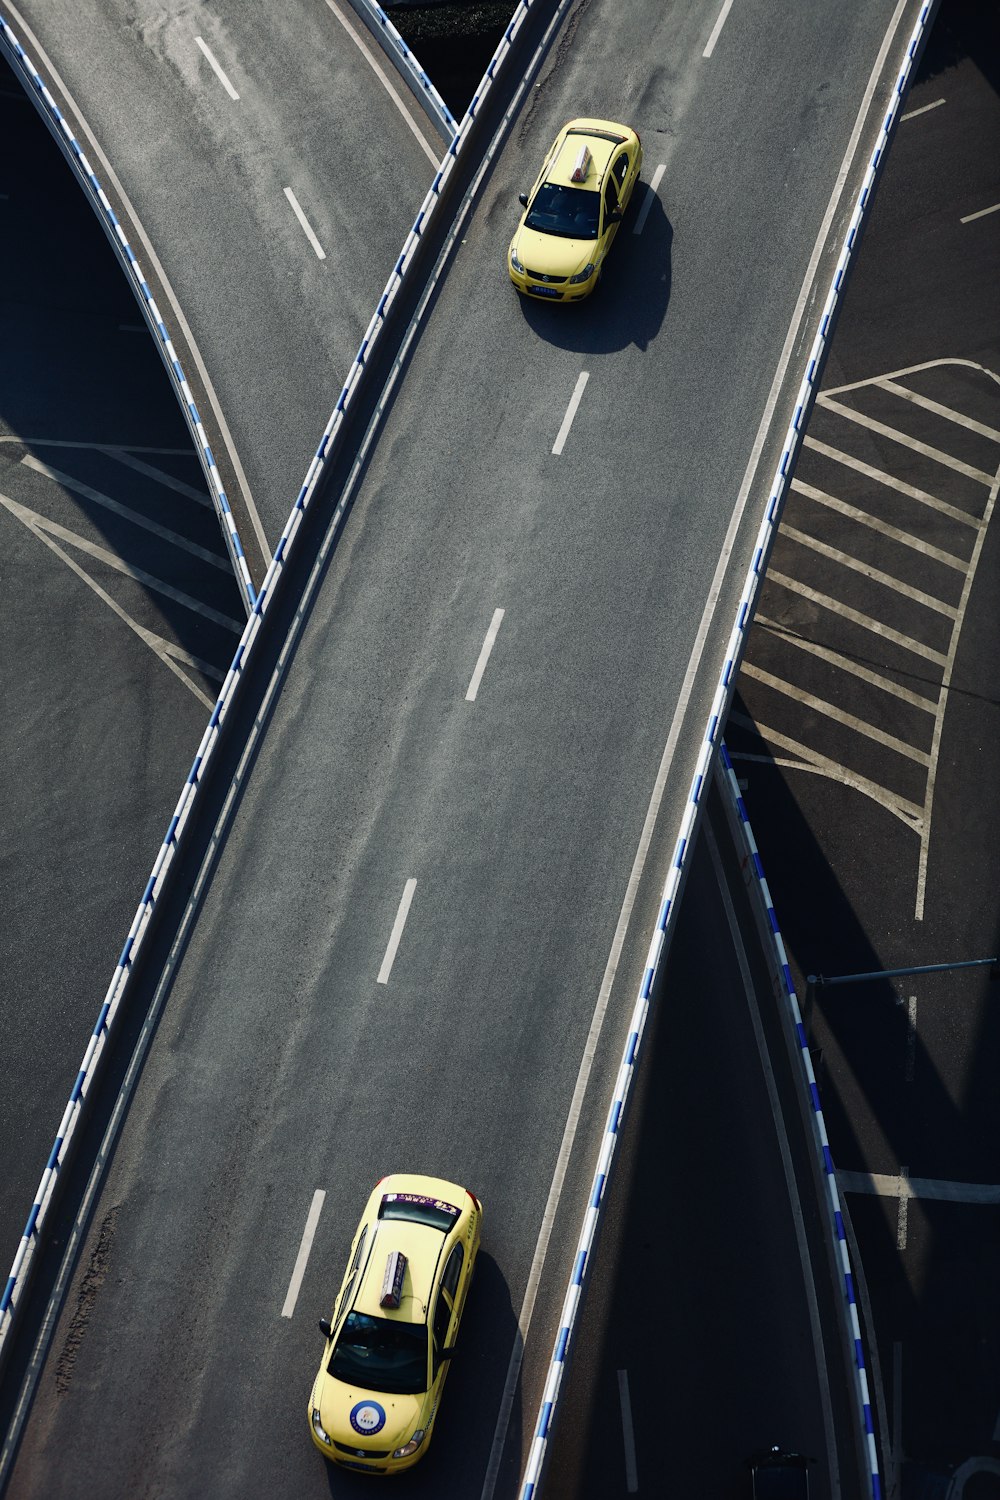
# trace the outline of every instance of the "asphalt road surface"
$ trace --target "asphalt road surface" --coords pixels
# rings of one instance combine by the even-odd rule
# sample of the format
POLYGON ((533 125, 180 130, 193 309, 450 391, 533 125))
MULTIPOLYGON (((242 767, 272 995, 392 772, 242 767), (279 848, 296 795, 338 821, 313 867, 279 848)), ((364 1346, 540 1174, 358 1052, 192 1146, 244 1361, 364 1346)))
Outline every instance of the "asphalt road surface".
POLYGON ((0 1259, 6 1276, 110 973, 242 627, 243 609, 205 483, 163 371, 107 244, 51 138, 6 67, 0 64, 0 136, 18 144, 0 162, 0 264, 5 342, 17 355, 0 362, 0 544, 2 548, 0 778, 4 789, 0 859, 2 1018, 0 1029, 0 1259))
MULTIPOLYGON (((240 788, 175 963, 155 1038, 97 1203, 12 1479, 12 1495, 67 1493, 82 1470, 108 1495, 143 1485, 173 1494, 345 1490, 308 1444, 303 1403, 319 1348, 313 1318, 331 1299, 359 1205, 381 1172, 414 1164, 468 1182, 486 1201, 485 1262, 465 1332, 468 1376, 445 1403, 433 1457, 413 1477, 414 1492, 481 1493, 494 1454, 497 1494, 513 1493, 534 1414, 593 1151, 753 535, 756 457, 768 482, 773 445, 754 446, 775 377, 781 432, 800 373, 781 379, 783 346, 809 349, 810 262, 819 232, 842 233, 847 212, 831 197, 893 10, 889 4, 846 7, 831 31, 817 14, 736 7, 707 59, 717 7, 646 8, 641 52, 634 14, 594 2, 577 7, 483 188, 363 475, 343 537, 312 579, 295 637, 239 780, 240 788), (667 168, 640 235, 627 220, 610 284, 573 318, 518 304, 501 268, 517 198, 561 122, 581 108, 634 121, 646 143, 646 172, 667 168), (509 1431, 497 1432, 497 1413, 580 1058, 599 996, 609 1005, 542 1280, 509 1431), (645 865, 629 877, 717 563, 745 475, 751 503, 722 576, 645 865), (308 1205, 320 1185, 328 1196, 293 1317, 280 1316, 308 1205), (563 453, 551 451, 582 371, 590 376, 563 453), (499 626, 481 679, 472 681, 490 626, 499 626)), ((848 196, 886 99, 877 85, 843 173, 848 196)), ((902 6, 876 73, 894 76, 915 12, 902 6)))
MULTIPOLYGON (((845 306, 754 626, 727 737, 741 777, 797 973, 838 975, 991 956, 997 954, 997 500, 1000 469, 1000 84, 1000 32, 995 11, 945 1, 889 161, 845 306)), ((812 1015, 834 1150, 860 1246, 875 1329, 887 1493, 909 1500, 938 1500, 969 1475, 968 1495, 996 1495, 1000 1471, 1000 1367, 996 1259, 1000 1247, 996 987, 988 968, 821 990, 812 1015)))
POLYGON ((19 0, 6 14, 80 135, 138 256, 168 324, 212 442, 254 578, 261 579, 377 300, 443 153, 443 144, 351 9, 339 0, 285 0, 279 5, 228 0, 194 8, 139 2, 125 13, 110 0, 19 0))

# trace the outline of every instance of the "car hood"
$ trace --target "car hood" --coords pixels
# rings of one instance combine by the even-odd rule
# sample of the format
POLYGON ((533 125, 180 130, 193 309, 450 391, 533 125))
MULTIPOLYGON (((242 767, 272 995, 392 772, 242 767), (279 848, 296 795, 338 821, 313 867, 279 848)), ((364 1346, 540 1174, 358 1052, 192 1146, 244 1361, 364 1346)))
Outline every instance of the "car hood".
POLYGON ((392 1450, 408 1442, 415 1428, 419 1427, 427 1398, 426 1394, 403 1395, 372 1391, 344 1383, 324 1372, 317 1382, 312 1402, 319 1408, 322 1427, 331 1438, 359 1451, 392 1450))
POLYGON ((565 278, 574 274, 597 257, 598 239, 568 239, 522 227, 515 236, 515 250, 518 259, 526 269, 544 275, 565 278))

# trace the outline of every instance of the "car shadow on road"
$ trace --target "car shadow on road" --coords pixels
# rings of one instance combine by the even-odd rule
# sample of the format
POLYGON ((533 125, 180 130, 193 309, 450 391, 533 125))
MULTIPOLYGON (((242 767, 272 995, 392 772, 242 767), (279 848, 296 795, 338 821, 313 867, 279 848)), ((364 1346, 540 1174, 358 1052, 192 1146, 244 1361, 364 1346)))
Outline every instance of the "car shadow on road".
POLYGON ((611 252, 599 286, 586 301, 571 305, 552 305, 526 297, 519 298, 525 320, 545 342, 583 354, 610 353, 633 345, 643 351, 658 335, 666 314, 671 292, 671 257, 673 229, 660 200, 644 183, 644 191, 635 196, 611 252), (634 232, 644 211, 647 215, 639 233, 634 232))
MULTIPOLYGON (((500 1412, 509 1357, 519 1330, 506 1279, 495 1259, 484 1249, 479 1252, 474 1277, 459 1332, 453 1366, 445 1386, 431 1444, 425 1456, 404 1477, 408 1500, 435 1500, 441 1496, 479 1496, 500 1412)), ((523 1413, 520 1382, 510 1414, 504 1457, 497 1476, 496 1494, 516 1493, 525 1415, 530 1424, 535 1413, 523 1413)), ((371 1495, 372 1475, 354 1474, 328 1462, 326 1477, 330 1494, 340 1500, 371 1495)))

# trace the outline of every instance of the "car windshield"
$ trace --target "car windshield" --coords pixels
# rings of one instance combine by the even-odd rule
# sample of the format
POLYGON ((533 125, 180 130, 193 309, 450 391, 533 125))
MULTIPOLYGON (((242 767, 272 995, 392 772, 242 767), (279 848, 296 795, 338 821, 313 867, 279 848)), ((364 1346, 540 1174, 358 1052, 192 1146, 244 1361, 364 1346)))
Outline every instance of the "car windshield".
POLYGON ((575 239, 596 239, 598 234, 600 199, 599 193, 593 190, 543 182, 536 194, 525 221, 526 227, 544 233, 575 239))
POLYGON ((376 1391, 400 1394, 414 1394, 426 1390, 428 1338, 426 1325, 407 1323, 371 1316, 352 1311, 348 1316, 329 1363, 328 1372, 342 1382, 376 1391))

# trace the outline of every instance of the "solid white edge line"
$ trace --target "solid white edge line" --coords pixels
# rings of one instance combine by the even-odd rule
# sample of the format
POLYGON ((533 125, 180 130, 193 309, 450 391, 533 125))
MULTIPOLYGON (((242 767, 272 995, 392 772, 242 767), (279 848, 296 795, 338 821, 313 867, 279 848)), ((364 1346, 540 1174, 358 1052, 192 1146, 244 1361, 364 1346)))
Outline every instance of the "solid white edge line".
POLYGON ((626 1493, 633 1494, 638 1492, 638 1484, 634 1430, 627 1370, 621 1368, 617 1373, 624 1450, 626 1485, 626 1493))
POLYGON ((387 947, 377 979, 378 984, 387 984, 406 922, 416 885, 416 878, 408 878, 405 884, 387 947))
MULTIPOLYGON (((100 162, 106 181, 110 183, 126 212, 167 299, 181 334, 190 350, 244 501, 259 546, 264 574, 270 562, 272 550, 251 492, 241 460, 206 365, 180 303, 130 198, 68 88, 34 33, 12 0, 7 0, 5 12, 13 17, 23 37, 27 37, 34 51, 38 67, 43 68, 75 115, 77 135, 81 142, 86 139, 91 153, 100 162)), ((191 431, 199 461, 204 469, 204 459, 191 431)), ((158 335, 154 335, 159 351, 160 343, 158 335)), ((249 602, 245 601, 249 614, 249 602)))
POLYGON ((838 1455, 833 1421, 827 1359, 814 1270, 806 1235, 804 1214, 782 1110, 748 960, 714 832, 706 820, 704 832, 716 883, 726 915, 726 920, 744 987, 744 994, 752 1026, 775 1129, 796 1237, 805 1295, 808 1307, 828 1462, 831 1496, 836 1500, 841 1494, 838 1455))
POLYGON ((240 96, 213 54, 201 36, 196 36, 195 41, 228 94, 233 101, 239 101, 240 96))
POLYGON ((945 104, 946 100, 942 97, 926 105, 907 112, 900 116, 900 123, 907 121, 945 104))
POLYGON ((983 217, 1000 211, 1000 202, 961 218, 960 223, 967 224, 983 217))
POLYGON ((553 455, 561 455, 589 378, 589 372, 583 370, 578 378, 557 436, 551 451, 553 455))
POLYGON ((476 698, 487 663, 497 636, 505 612, 503 608, 497 608, 494 612, 491 623, 489 627, 474 671, 465 695, 466 701, 474 702, 476 698))
POLYGON ((647 187, 647 192, 633 230, 634 237, 640 235, 645 225, 650 211, 666 169, 665 164, 661 163, 657 167, 647 187))
MULTIPOLYGON (((774 411, 814 286, 820 262, 851 168, 888 52, 892 44, 909 0, 898 0, 871 71, 805 274, 785 339, 689 659, 647 817, 649 837, 675 751, 720 595, 723 581, 772 422, 774 411)), ((490 1458, 480 1500, 492 1500, 524 1352, 524 1345, 582 1106, 582 1091, 586 1086, 624 935, 617 930, 605 977, 608 993, 598 998, 545 1209, 514 1338, 490 1458)), ((632 872, 636 884, 646 857, 641 843, 632 872)), ((627 922, 631 909, 627 895, 618 926, 627 922)))
POLYGON ((281 1317, 292 1318, 305 1272, 326 1194, 324 1190, 316 1189, 308 1213, 299 1248, 281 1313, 281 1317))
POLYGON ((328 8, 357 46, 393 101, 396 107, 436 171, 440 163, 438 157, 426 140, 409 112, 403 100, 373 53, 340 13, 332 0, 324 0, 328 8))
POLYGON ((705 59, 710 58, 733 3, 733 0, 725 0, 702 55, 705 59))
POLYGON ((310 244, 319 259, 324 260, 327 256, 291 188, 285 186, 284 193, 310 244))

